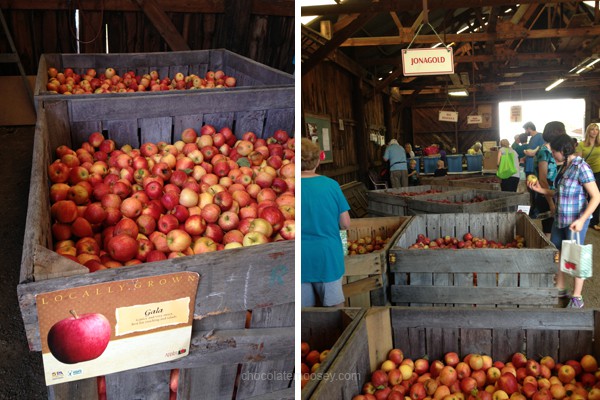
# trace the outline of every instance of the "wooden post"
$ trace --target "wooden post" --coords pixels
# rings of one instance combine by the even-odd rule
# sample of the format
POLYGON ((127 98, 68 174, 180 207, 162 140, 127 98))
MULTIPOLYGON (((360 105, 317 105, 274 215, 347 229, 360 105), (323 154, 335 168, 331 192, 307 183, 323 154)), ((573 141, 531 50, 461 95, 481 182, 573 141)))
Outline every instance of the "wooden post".
POLYGON ((252 0, 225 0, 225 2, 226 36, 225 47, 233 52, 244 55, 251 32, 250 28, 252 5, 252 0))
POLYGON ((356 117, 355 137, 355 141, 357 149, 357 159, 359 167, 358 174, 358 181, 367 182, 367 172, 369 165, 368 152, 369 140, 365 125, 364 104, 362 93, 362 79, 354 76, 353 83, 354 88, 353 91, 353 113, 356 117))

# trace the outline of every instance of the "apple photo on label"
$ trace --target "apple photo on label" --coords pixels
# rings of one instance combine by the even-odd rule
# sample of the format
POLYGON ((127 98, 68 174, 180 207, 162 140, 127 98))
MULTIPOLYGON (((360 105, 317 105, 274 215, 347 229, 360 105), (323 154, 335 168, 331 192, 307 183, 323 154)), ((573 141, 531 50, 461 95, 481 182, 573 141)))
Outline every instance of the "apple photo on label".
POLYGON ((50 351, 55 358, 61 362, 67 364, 73 364, 98 358, 106 349, 110 340, 111 334, 111 327, 109 321, 104 315, 97 313, 90 313, 81 315, 77 315, 75 311, 71 309, 72 316, 61 320, 55 323, 49 331, 47 340, 50 351))

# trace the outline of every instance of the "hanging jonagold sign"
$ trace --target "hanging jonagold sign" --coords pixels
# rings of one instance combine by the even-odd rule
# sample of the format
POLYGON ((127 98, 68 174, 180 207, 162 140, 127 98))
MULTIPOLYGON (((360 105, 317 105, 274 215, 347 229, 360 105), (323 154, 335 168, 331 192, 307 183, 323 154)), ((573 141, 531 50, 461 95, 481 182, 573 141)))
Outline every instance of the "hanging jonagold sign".
POLYGON ((402 54, 403 72, 404 76, 437 75, 448 74, 454 74, 453 50, 442 47, 439 48, 415 49, 406 49, 402 50, 402 54))
POLYGON ((458 120, 458 112, 452 111, 439 111, 439 121, 453 122, 457 122, 458 120))

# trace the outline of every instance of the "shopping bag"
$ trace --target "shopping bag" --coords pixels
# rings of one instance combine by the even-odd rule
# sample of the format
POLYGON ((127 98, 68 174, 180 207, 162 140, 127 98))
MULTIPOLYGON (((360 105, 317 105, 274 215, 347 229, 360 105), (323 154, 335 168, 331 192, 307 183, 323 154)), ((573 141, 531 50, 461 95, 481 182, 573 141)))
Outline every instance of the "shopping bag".
MULTIPOLYGON (((580 243, 579 231, 575 235, 575 240, 562 240, 560 262, 560 270, 565 273, 575 277, 586 279, 592 277, 593 268, 592 263, 592 244, 584 245, 580 243)), ((571 234, 571 239, 572 239, 573 234, 571 234)))
POLYGON ((517 173, 515 166, 513 153, 508 151, 502 155, 500 161, 497 172, 497 176, 501 179, 506 179, 517 173))

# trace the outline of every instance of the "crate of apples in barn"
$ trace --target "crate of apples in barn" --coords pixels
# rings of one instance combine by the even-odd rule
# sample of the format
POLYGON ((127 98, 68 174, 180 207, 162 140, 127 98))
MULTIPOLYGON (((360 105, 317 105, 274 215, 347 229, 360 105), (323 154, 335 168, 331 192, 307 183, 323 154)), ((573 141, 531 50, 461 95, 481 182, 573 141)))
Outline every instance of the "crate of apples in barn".
POLYGON ((303 308, 301 314, 301 373, 300 377, 301 383, 301 399, 308 399, 313 391, 326 377, 327 371, 361 319, 366 310, 358 308, 345 308, 341 309, 331 308, 303 308))
POLYGON ((401 305, 501 306, 506 307, 553 307, 558 303, 557 291, 554 287, 554 276, 558 268, 555 247, 525 213, 515 213, 443 214, 422 214, 412 217, 390 249, 389 262, 392 276, 391 293, 392 304, 401 305))
POLYGON ((422 185, 412 187, 384 189, 367 191, 368 205, 368 214, 374 216, 406 216, 410 215, 408 208, 409 199, 429 195, 444 193, 451 190, 457 190, 446 185, 422 185))
POLYGON ((591 310, 576 313, 559 309, 535 310, 424 308, 389 307, 368 309, 328 371, 333 376, 344 376, 344 380, 321 383, 313 392, 312 399, 342 398, 355 400, 376 399, 454 400, 458 399, 507 400, 600 399, 600 390, 597 347, 594 343, 598 337, 597 311, 591 310))
POLYGON ((387 264, 388 250, 401 231, 404 225, 411 217, 396 216, 385 218, 357 218, 351 220, 351 225, 347 232, 348 254, 344 259, 345 265, 345 273, 343 279, 343 287, 348 306, 356 307, 376 305, 385 305, 387 300, 388 272, 387 264))
MULTIPOLYGON (((283 167, 293 172, 293 143, 266 143, 274 138, 278 130, 293 134, 294 110, 293 87, 261 87, 260 90, 189 90, 178 94, 131 94, 132 95, 54 96, 52 100, 38 102, 30 186, 19 285, 17 287, 21 314, 30 350, 38 352, 42 350, 35 296, 58 290, 68 290, 90 285, 125 281, 195 271, 199 276, 196 298, 193 299, 192 346, 187 357, 169 363, 155 364, 152 369, 130 370, 105 376, 102 392, 107 398, 130 398, 132 389, 122 386, 123 381, 153 382, 136 388, 139 397, 151 398, 159 386, 167 396, 172 370, 179 369, 181 373, 173 390, 180 397, 228 398, 235 390, 240 397, 253 397, 283 391, 279 397, 288 398, 292 379, 256 386, 256 380, 236 380, 237 372, 266 370, 292 377, 294 352, 294 240, 280 240, 276 232, 256 236, 260 240, 269 235, 268 241, 259 245, 239 247, 239 235, 227 236, 238 244, 219 244, 210 236, 223 230, 223 236, 238 229, 220 226, 218 218, 205 212, 205 225, 197 216, 202 217, 201 194, 213 192, 213 206, 207 209, 219 210, 219 216, 238 209, 233 201, 227 211, 229 196, 224 193, 256 185, 266 192, 275 191, 275 177, 284 179, 283 167), (90 227, 83 220, 86 214, 95 221, 91 226, 96 244, 113 243, 102 251, 100 264, 107 268, 91 273, 81 262, 54 252, 55 233, 72 237, 65 240, 77 243, 90 227), (56 151, 59 148, 88 160, 78 161, 87 172, 87 180, 76 175, 86 174, 79 168, 67 182, 72 198, 60 200, 51 204, 49 167, 58 159, 56 151), (160 261, 135 261, 143 254, 136 249, 133 259, 133 230, 152 230, 161 239, 151 244, 164 250, 160 261), (86 213, 94 202, 102 206, 102 200, 97 200, 94 190, 88 204, 81 196, 80 188, 88 186, 77 178, 90 184, 105 174, 97 194, 109 187, 107 208, 94 206, 86 213), (77 217, 59 212, 58 201, 82 202, 77 206, 77 217), (198 152, 185 153, 193 143, 185 143, 183 133, 188 128, 195 129, 198 152), (269 165, 270 148, 282 146, 281 166, 269 165), (167 233, 159 232, 176 224, 159 224, 154 218, 157 209, 160 215, 177 220, 176 226, 167 233), (90 143, 90 133, 98 132, 104 137, 100 145, 90 143), (181 223, 179 218, 186 217, 185 207, 198 224, 181 223), (136 222, 136 228, 129 221, 118 227, 123 233, 114 235, 117 223, 126 219, 136 222), (108 168, 98 162, 93 171, 87 171, 90 162, 92 166, 102 157, 108 168), (231 377, 211 386, 213 376, 231 377), (159 179, 147 178, 144 186, 144 175, 168 174, 159 179), (129 236, 124 246, 114 238, 129 236), (155 205, 143 207, 139 215, 138 202, 155 205), (94 148, 91 162, 85 153, 94 148), (51 227, 56 222, 70 226, 51 227), (216 200, 225 200, 222 209, 216 200), (200 186, 196 205, 195 190, 200 186), (254 349, 265 349, 259 356, 254 349), (157 154, 142 156, 142 151, 157 154), (222 344, 237 343, 236 348, 222 344), (187 159, 194 157, 193 167, 187 159), (169 167, 175 157, 175 167, 169 167)), ((97 393, 97 378, 85 379, 49 387, 49 397, 60 397, 65 392, 73 399, 89 398, 89 393, 97 393)), ((278 198, 291 198, 293 181, 270 201, 279 209, 278 198)), ((236 221, 232 214, 222 224, 236 221)), ((234 200, 240 205, 243 203, 244 195, 234 200)), ((257 192, 251 203, 258 203, 257 192)), ((209 196, 203 195, 203 207, 209 196)), ((95 253, 95 246, 91 243, 90 251, 95 253)))
POLYGON ((517 211, 518 205, 529 205, 529 194, 475 189, 455 187, 451 187, 452 190, 445 193, 432 195, 415 197, 408 199, 407 207, 411 215, 417 214, 428 213, 438 214, 441 213, 471 213, 494 212, 517 211))
POLYGON ((44 54, 40 57, 34 94, 37 100, 43 101, 57 99, 58 94, 69 95, 69 101, 77 101, 81 98, 80 94, 94 94, 94 99, 115 98, 114 93, 118 93, 122 96, 151 96, 158 93, 183 94, 189 90, 217 89, 234 91, 238 88, 251 89, 278 86, 286 86, 293 89, 294 81, 293 76, 227 50, 223 49, 184 51, 161 53, 93 54, 44 54))

